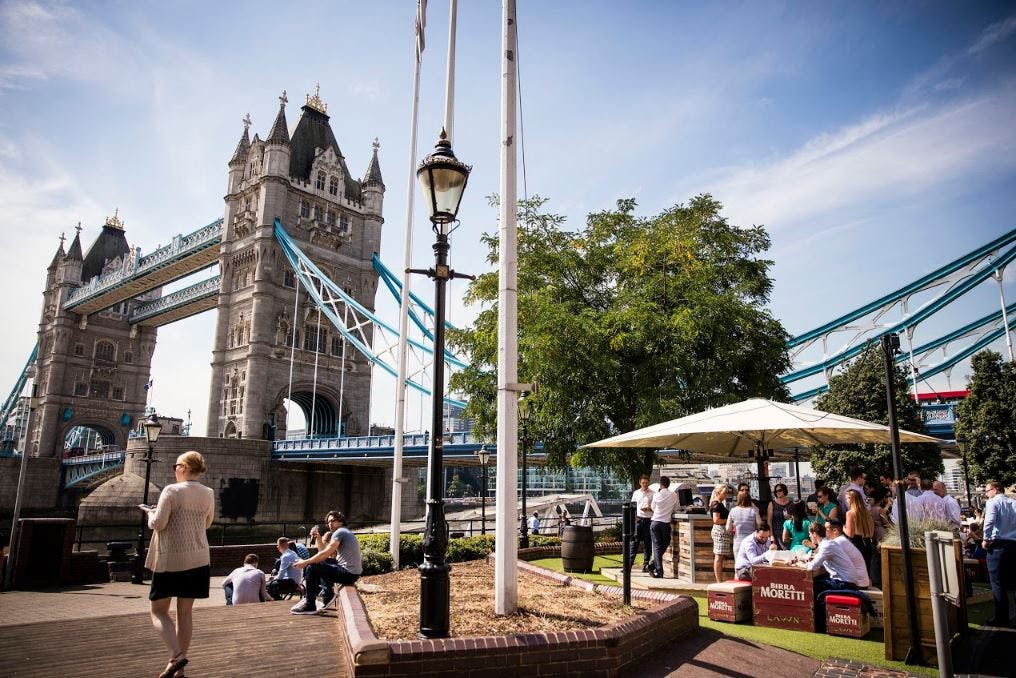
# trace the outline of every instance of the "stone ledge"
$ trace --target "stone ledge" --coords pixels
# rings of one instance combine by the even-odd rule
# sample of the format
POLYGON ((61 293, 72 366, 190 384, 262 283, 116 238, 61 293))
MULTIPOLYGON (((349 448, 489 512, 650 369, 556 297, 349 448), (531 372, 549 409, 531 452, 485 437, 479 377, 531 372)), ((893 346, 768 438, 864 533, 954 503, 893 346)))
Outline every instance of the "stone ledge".
MULTIPOLYGON (((548 675, 587 676, 622 676, 646 655, 698 628, 698 607, 693 599, 677 594, 632 590, 632 598, 660 603, 650 609, 601 628, 477 637, 391 641, 377 638, 367 618, 366 609, 355 587, 343 587, 339 594, 339 620, 345 630, 342 648, 343 663, 351 676, 417 676, 451 671, 467 676, 510 672, 516 676, 548 675)), ((598 585, 532 565, 522 560, 519 569, 559 584, 614 597, 621 597, 621 587, 598 585)), ((559 555, 560 547, 539 547, 520 552, 520 559, 529 556, 559 555)))

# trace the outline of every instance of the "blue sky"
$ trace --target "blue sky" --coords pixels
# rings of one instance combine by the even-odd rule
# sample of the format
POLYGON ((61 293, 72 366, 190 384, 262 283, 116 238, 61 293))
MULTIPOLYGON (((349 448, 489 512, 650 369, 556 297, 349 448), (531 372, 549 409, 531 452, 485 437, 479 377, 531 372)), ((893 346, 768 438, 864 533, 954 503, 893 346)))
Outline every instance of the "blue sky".
MULTIPOLYGON (((550 207, 580 226, 586 214, 632 195, 647 215, 707 191, 723 202, 732 224, 765 224, 773 239, 774 312, 794 334, 843 314, 1016 227, 1016 4, 943 2, 703 3, 519 1, 519 58, 528 192, 551 198, 550 207)), ((126 218, 128 239, 147 250, 220 217, 228 161, 249 111, 262 137, 270 126, 281 90, 289 90, 289 125, 294 126, 303 97, 319 81, 339 143, 354 174, 366 170, 372 139, 379 136, 386 193, 382 259, 399 269, 404 229, 415 2, 198 3, 110 2, 98 3, 0 2, 0 246, 7 256, 0 384, 11 384, 35 338, 44 273, 60 235, 81 220, 86 247, 115 207, 126 218)), ((492 2, 460 2, 455 143, 458 157, 474 166, 451 256, 453 266, 472 273, 482 259, 478 234, 494 229, 496 214, 485 202, 498 183, 500 5, 492 2)), ((164 414, 194 413, 196 432, 204 431, 213 318, 208 313, 161 329, 154 367, 155 403, 164 414)), ((447 3, 431 0, 421 95, 420 152, 432 146, 443 117, 447 3)), ((996 308, 997 290, 987 284, 917 332, 928 339, 996 308)), ((392 380, 376 378, 373 422, 391 423, 392 380)), ((417 218, 414 262, 430 264, 430 236, 421 213, 417 218)), ((474 311, 452 300, 452 321, 467 322, 474 311)), ((394 305, 378 298, 380 312, 394 319, 394 305)), ((1005 279, 1009 301, 1016 300, 1012 271, 1005 279)), ((410 425, 423 404, 410 402, 410 425)), ((963 384, 961 369, 953 374, 953 387, 963 384)))

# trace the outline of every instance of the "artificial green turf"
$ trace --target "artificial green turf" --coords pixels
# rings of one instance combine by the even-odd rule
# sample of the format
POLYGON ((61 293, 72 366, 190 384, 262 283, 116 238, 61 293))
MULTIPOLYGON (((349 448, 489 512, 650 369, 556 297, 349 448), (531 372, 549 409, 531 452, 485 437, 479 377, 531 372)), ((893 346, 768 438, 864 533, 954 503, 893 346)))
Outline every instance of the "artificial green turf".
MULTIPOLYGON (((747 624, 735 624, 711 621, 708 617, 707 598, 694 596, 698 604, 700 626, 730 636, 783 648, 821 661, 835 657, 847 658, 875 665, 923 675, 938 676, 937 669, 907 665, 903 663, 885 659, 885 649, 882 629, 874 629, 865 639, 859 639, 815 633, 778 629, 747 624)), ((621 555, 594 556, 593 573, 568 573, 575 577, 596 583, 616 586, 619 582, 600 574, 601 567, 616 568, 622 566, 621 555)), ((968 615, 971 626, 977 626, 989 615, 991 602, 968 607, 968 615)), ((562 562, 559 557, 530 561, 534 564, 554 571, 563 572, 562 562)))

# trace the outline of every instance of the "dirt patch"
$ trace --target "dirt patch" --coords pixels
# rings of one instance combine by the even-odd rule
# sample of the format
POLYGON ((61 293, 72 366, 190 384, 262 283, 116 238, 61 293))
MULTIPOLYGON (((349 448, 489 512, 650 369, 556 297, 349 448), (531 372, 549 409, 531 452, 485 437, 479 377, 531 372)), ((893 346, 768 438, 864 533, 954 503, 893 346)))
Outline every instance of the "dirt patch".
MULTIPOLYGON (((451 574, 451 637, 460 637, 584 629, 599 627, 625 618, 654 604, 648 601, 633 600, 633 607, 625 606, 620 600, 566 586, 520 571, 518 591, 519 611, 513 616, 494 615, 494 567, 482 560, 453 564, 451 574)), ((360 594, 376 636, 390 640, 409 640, 418 638, 420 574, 415 568, 364 578, 362 582, 377 586, 364 587, 360 594)))

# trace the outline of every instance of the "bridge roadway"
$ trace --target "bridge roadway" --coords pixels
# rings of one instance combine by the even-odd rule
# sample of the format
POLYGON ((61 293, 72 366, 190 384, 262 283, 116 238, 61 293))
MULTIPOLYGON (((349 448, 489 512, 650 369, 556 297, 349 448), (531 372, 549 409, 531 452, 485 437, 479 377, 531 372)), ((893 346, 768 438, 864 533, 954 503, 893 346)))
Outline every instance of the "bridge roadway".
POLYGON ((120 270, 112 271, 92 279, 89 283, 72 291, 65 302, 63 307, 83 315, 88 315, 141 295, 217 264, 223 233, 223 222, 221 218, 189 234, 175 236, 170 244, 160 248, 146 256, 126 261, 120 270))
MULTIPOLYGON (((300 439, 273 441, 272 461, 288 463, 303 463, 312 462, 383 466, 391 464, 394 456, 394 435, 300 439)), ((66 458, 62 462, 62 485, 65 490, 95 476, 123 466, 125 457, 124 450, 66 458)), ((461 432, 447 434, 443 457, 446 463, 452 463, 456 466, 470 466, 480 464, 475 454, 485 445, 470 433, 461 432)), ((404 435, 403 460, 410 465, 425 465, 429 449, 429 433, 408 433, 404 435)), ((541 442, 526 457, 535 465, 543 464, 545 458, 541 442)), ((496 446, 486 445, 492 460, 496 460, 496 446)), ((138 435, 132 432, 132 438, 138 435)))

